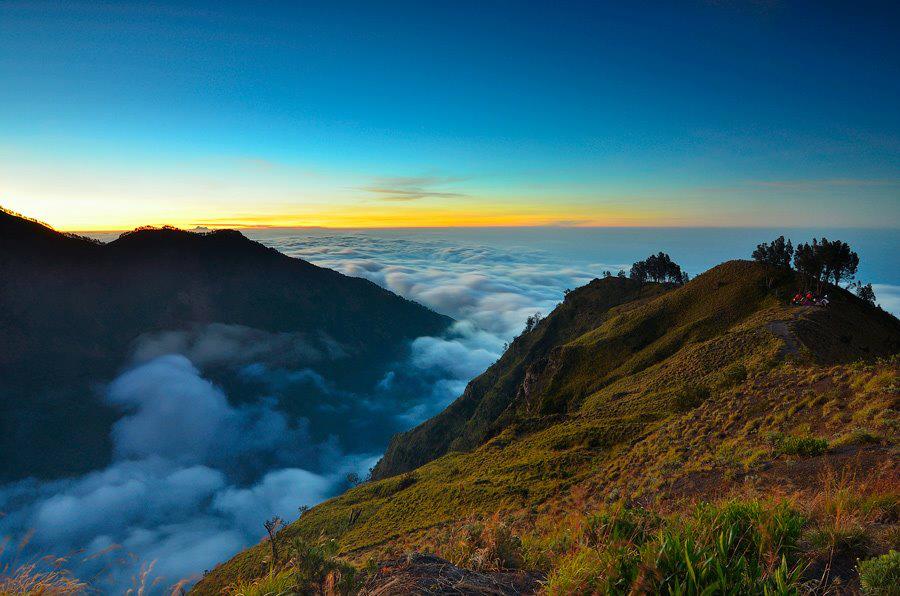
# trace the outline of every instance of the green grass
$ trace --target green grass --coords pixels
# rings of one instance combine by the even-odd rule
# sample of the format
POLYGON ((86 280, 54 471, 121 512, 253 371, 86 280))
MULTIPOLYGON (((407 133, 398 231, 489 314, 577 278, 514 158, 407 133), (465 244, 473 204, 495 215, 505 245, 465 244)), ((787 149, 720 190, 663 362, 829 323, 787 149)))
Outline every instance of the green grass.
POLYGON ((858 563, 860 581, 864 595, 895 596, 900 595, 900 552, 892 549, 887 554, 858 563))
POLYGON ((831 447, 834 448, 857 445, 876 444, 882 440, 881 437, 866 428, 858 427, 840 436, 831 443, 831 447))
POLYGON ((808 436, 785 435, 777 433, 772 436, 772 443, 777 454, 795 455, 803 457, 818 456, 827 452, 829 445, 827 440, 818 437, 808 436))
POLYGON ((286 569, 275 572, 271 572, 261 577, 250 580, 239 580, 234 584, 228 587, 225 592, 231 596, 276 596, 296 592, 298 583, 296 572, 292 569, 286 569))
POLYGON ((688 517, 674 516, 660 520, 641 512, 624 509, 598 523, 599 531, 583 529, 574 546, 554 565, 546 583, 547 593, 554 594, 591 593, 616 594, 647 593, 690 594, 793 594, 797 593, 804 566, 796 563, 797 545, 803 524, 803 516, 786 506, 734 501, 719 505, 699 505, 688 517))

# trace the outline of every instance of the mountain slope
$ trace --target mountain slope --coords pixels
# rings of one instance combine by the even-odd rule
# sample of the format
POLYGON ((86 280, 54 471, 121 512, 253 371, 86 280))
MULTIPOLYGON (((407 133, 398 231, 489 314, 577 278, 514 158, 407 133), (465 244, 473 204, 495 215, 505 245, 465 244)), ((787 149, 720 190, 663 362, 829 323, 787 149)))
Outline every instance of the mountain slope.
POLYGON ((374 478, 386 477, 410 470, 452 450, 467 450, 479 445, 502 429, 516 413, 523 400, 528 400, 531 395, 537 367, 545 366, 556 349, 589 331, 618 312, 634 308, 648 299, 660 295, 668 288, 660 284, 642 284, 626 278, 613 278, 604 280, 597 280, 568 294, 563 303, 532 331, 517 338, 497 362, 468 385, 462 396, 441 413, 416 428, 395 437, 373 473, 374 478))
POLYGON ((365 280, 353 278, 283 255, 230 230, 201 234, 172 229, 139 229, 105 245, 57 232, 42 224, 0 211, 0 374, 4 381, 0 393, 0 458, 5 464, 0 479, 73 474, 105 464, 109 455, 109 426, 117 415, 98 398, 99 384, 110 380, 127 361, 139 337, 166 331, 196 328, 214 324, 240 326, 261 333, 289 335, 312 352, 335 353, 335 357, 319 358, 318 369, 329 378, 339 378, 347 391, 372 386, 387 364, 402 355, 410 339, 442 332, 451 320, 365 280))
MULTIPOLYGON (((684 498, 714 498, 743 490, 766 496, 788 487, 814 503, 819 475, 851 471, 893 494, 897 470, 890 455, 895 448, 897 361, 876 362, 900 351, 900 321, 843 290, 830 288, 830 307, 791 307, 786 300, 803 280, 786 272, 770 290, 765 283, 765 272, 755 263, 735 261, 719 265, 679 289, 616 279, 597 280, 575 291, 532 331, 516 339, 502 359, 469 385, 462 397, 436 418, 396 438, 377 469, 378 477, 310 510, 284 530, 279 540, 335 538, 348 561, 380 560, 413 550, 435 552, 458 563, 476 564, 482 546, 468 528, 484 528, 496 511, 512 527, 535 540, 561 540, 569 515, 581 515, 610 501, 645 504, 663 512, 684 498), (784 455, 785 445, 816 443, 819 436, 836 447, 807 456, 784 455), (472 558, 460 557, 460 544, 470 544, 472 558), (853 429, 866 424, 865 435, 853 429)), ((216 593, 240 577, 257 577, 266 571, 266 544, 260 544, 214 570, 194 587, 199 594, 216 593)), ((523 563, 545 571, 556 546, 547 543, 523 563)))
MULTIPOLYGON (((731 261, 704 273, 686 286, 675 289, 618 278, 599 279, 567 295, 565 301, 531 333, 517 339, 499 361, 470 384, 462 396, 438 416, 395 438, 376 470, 377 479, 407 471, 449 451, 471 449, 502 430, 515 419, 622 407, 632 399, 663 401, 673 399, 679 384, 702 382, 734 361, 760 361, 774 357, 774 345, 781 339, 772 331, 782 329, 811 355, 826 363, 897 352, 900 327, 891 315, 869 308, 844 290, 832 289, 833 308, 805 310, 801 315, 764 287, 765 272, 753 262, 731 261)), ((798 281, 784 278, 776 291, 786 296, 798 281)))

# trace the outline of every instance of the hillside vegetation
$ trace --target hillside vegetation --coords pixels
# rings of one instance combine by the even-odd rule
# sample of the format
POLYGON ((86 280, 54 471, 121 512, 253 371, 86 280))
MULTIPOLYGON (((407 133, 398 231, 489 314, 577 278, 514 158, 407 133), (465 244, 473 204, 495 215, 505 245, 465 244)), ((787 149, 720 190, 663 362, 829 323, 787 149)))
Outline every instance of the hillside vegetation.
MULTIPOLYGON (((899 320, 844 291, 832 286, 828 308, 788 304, 801 282, 787 270, 773 283, 761 264, 732 260, 679 287, 611 277, 570 292, 556 310, 523 335, 441 415, 395 438, 372 479, 306 512, 275 538, 282 545, 333 543, 333 561, 345 567, 322 568, 322 580, 356 578, 344 588, 382 594, 401 593, 376 584, 401 566, 377 564, 413 552, 429 552, 467 570, 537 577, 529 589, 557 593, 697 593, 714 586, 728 593, 796 593, 798 589, 846 591, 860 587, 855 560, 886 556, 866 567, 875 575, 892 566, 889 550, 898 544, 896 462, 899 320)), ((274 562, 265 542, 211 571, 193 590, 209 595, 278 571, 295 583, 299 557, 288 552, 274 562)))

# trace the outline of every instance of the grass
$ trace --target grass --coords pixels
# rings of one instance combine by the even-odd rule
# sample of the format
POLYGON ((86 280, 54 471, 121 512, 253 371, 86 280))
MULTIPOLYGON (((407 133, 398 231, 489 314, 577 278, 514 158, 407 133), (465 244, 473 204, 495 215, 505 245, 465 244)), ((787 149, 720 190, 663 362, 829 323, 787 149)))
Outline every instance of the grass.
POLYGON ((56 568, 48 570, 42 570, 38 564, 30 563, 0 571, 0 596, 36 596, 66 594, 81 594, 87 592, 88 585, 74 577, 64 569, 56 568))
POLYGON ((457 566, 482 571, 497 571, 522 568, 524 564, 524 551, 521 539, 513 533, 510 525, 504 522, 498 513, 484 521, 475 521, 462 527, 450 541, 451 546, 441 554, 457 566))
POLYGON ((887 554, 864 561, 861 561, 858 565, 861 586, 864 594, 871 595, 896 596, 900 595, 900 553, 892 549, 887 554))
POLYGON ((319 593, 326 583, 331 587, 329 593, 337 595, 346 595, 355 594, 360 586, 360 575, 356 568, 336 558, 339 549, 337 541, 326 539, 311 542, 296 538, 290 543, 291 559, 280 566, 270 565, 268 573, 255 579, 239 579, 224 589, 224 593, 234 596, 265 596, 294 593, 312 594, 319 593))
POLYGON ((882 438, 867 428, 857 427, 848 432, 843 434, 831 443, 831 448, 837 448, 856 445, 877 444, 881 442, 882 438))
POLYGON ((296 572, 292 569, 284 569, 276 572, 270 572, 262 577, 250 580, 240 580, 226 589, 225 593, 231 596, 275 596, 296 591, 298 583, 296 572))
POLYGON ((32 539, 33 533, 29 532, 22 538, 6 563, 2 563, 4 556, 8 554, 7 548, 12 538, 7 537, 0 542, 0 596, 24 595, 33 596, 64 594, 79 594, 87 592, 89 586, 66 570, 68 559, 64 557, 45 556, 38 559, 19 563, 19 556, 32 539))
MULTIPOLYGON (((526 568, 548 572, 568 566, 578 568, 594 555, 586 554, 565 559, 555 556, 574 540, 571 523, 548 513, 548 508, 567 503, 582 486, 593 499, 578 509, 584 511, 596 507, 601 499, 659 499, 693 477, 710 478, 709 484, 697 484, 696 494, 705 495, 723 487, 748 487, 743 478, 772 463, 770 436, 775 433, 799 432, 798 437, 838 436, 857 403, 879 408, 867 429, 888 441, 897 418, 892 412, 893 394, 884 389, 859 397, 852 384, 868 385, 868 379, 896 366, 889 361, 861 366, 813 367, 793 364, 751 374, 745 382, 727 391, 713 391, 700 408, 669 414, 646 401, 635 402, 630 417, 597 417, 574 416, 549 426, 524 422, 512 426, 479 449, 466 453, 452 453, 417 469, 415 473, 362 484, 310 510, 297 522, 281 532, 287 542, 296 537, 313 542, 323 535, 340 540, 340 555, 359 565, 369 558, 383 559, 410 550, 430 550, 466 566, 487 568, 508 565, 509 557, 490 554, 489 542, 505 543, 502 533, 491 538, 491 517, 499 512, 498 521, 520 538, 526 568), (798 395, 826 385, 835 387, 826 403, 810 405, 791 419, 777 415, 798 395), (552 525, 536 536, 517 528, 516 515, 531 519, 542 518, 552 525), (352 510, 360 511, 355 524, 348 523, 352 510), (481 533, 471 527, 481 523, 481 533)), ((849 480, 793 477, 789 467, 812 458, 784 459, 786 479, 817 487, 813 505, 799 507, 811 518, 804 536, 805 549, 818 553, 834 547, 839 551, 866 553, 880 547, 884 537, 872 536, 874 520, 896 528, 896 497, 891 488, 875 491, 857 489, 861 479, 849 480)), ((210 576, 219 578, 254 577, 268 573, 265 544, 249 550, 210 576)), ((784 484, 774 476, 774 487, 784 484)))
POLYGON ((590 518, 599 521, 585 524, 569 550, 554 564, 546 582, 546 591, 550 594, 595 593, 612 594, 655 593, 686 594, 729 593, 791 593, 796 591, 804 566, 795 562, 798 541, 803 524, 802 516, 785 505, 731 501, 719 505, 701 504, 688 514, 659 519, 644 511, 623 509, 590 518))

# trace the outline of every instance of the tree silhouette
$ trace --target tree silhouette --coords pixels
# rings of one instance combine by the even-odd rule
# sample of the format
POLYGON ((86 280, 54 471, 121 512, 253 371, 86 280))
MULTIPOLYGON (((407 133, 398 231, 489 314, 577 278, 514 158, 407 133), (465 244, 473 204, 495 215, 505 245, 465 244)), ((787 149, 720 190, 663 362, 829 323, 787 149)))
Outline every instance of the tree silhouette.
POLYGON ((631 266, 630 277, 642 283, 647 281, 662 282, 670 282, 678 284, 686 283, 688 278, 679 265, 672 261, 668 254, 661 252, 655 255, 651 255, 645 260, 636 262, 631 266))
POLYGON ((843 280, 853 279, 858 268, 859 260, 857 253, 853 252, 847 243, 839 240, 830 241, 823 237, 820 241, 814 238, 811 244, 801 244, 797 246, 794 256, 794 265, 797 270, 804 274, 817 284, 817 291, 821 292, 823 284, 830 281, 837 285, 843 280))
POLYGON ((860 283, 856 287, 856 295, 863 300, 870 304, 874 306, 876 302, 876 297, 871 282, 864 285, 860 283))
POLYGON ((752 254, 752 258, 756 261, 763 264, 766 272, 766 283, 767 287, 771 287, 774 280, 774 275, 780 269, 789 269, 794 250, 790 240, 785 241, 784 236, 780 236, 770 243, 765 243, 758 244, 756 249, 752 254))
POLYGON ((822 238, 820 245, 823 256, 824 270, 823 274, 826 282, 831 279, 835 285, 839 285, 842 279, 852 280, 855 275, 860 261, 857 253, 853 252, 847 243, 837 240, 829 242, 826 238, 822 238))

